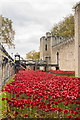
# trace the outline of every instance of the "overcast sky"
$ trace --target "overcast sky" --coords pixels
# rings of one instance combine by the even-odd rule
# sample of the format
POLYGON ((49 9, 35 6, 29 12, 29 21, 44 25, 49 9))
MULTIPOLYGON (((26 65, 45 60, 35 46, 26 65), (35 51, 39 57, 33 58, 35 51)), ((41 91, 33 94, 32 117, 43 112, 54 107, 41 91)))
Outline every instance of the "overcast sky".
POLYGON ((73 14, 74 14, 74 10, 73 12, 72 7, 77 3, 75 2, 79 2, 79 0, 0 0, 0 14, 4 15, 3 16, 8 18, 12 20, 13 22, 13 27, 15 31, 15 37, 14 41, 16 49, 9 49, 5 46, 8 51, 10 54, 13 53, 13 55, 17 53, 17 52, 24 58, 26 57, 26 53, 27 53, 32 50, 34 50, 39 51, 40 43, 40 37, 44 36, 48 31, 50 32, 53 26, 60 21, 65 17, 72 13, 73 14))

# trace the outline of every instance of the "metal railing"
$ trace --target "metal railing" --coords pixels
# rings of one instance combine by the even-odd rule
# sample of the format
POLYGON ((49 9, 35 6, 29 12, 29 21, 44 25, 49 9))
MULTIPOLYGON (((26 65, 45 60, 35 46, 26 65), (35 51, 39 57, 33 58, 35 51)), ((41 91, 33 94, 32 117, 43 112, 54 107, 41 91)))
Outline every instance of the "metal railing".
POLYGON ((1 44, 0 45, 0 91, 2 88, 8 80, 8 78, 9 80, 11 76, 15 74, 15 63, 13 62, 13 58, 12 58, 1 44))
POLYGON ((8 62, 9 63, 3 64, 2 63, 1 70, 1 81, 0 88, 2 88, 8 80, 9 78, 10 80, 11 76, 15 74, 15 66, 8 62))

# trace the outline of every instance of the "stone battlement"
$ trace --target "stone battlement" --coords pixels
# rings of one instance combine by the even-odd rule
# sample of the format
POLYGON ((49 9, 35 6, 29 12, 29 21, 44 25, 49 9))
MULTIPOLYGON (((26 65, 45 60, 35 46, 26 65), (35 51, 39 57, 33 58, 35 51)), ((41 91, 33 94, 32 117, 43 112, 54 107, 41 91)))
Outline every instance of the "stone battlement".
POLYGON ((47 32, 46 31, 46 36, 43 36, 39 39, 42 40, 43 38, 44 42, 50 40, 48 39, 52 39, 52 47, 53 47, 62 43, 69 42, 73 40, 74 38, 74 36, 70 38, 67 38, 63 36, 62 37, 58 36, 56 36, 56 37, 51 34, 53 33, 47 32))
POLYGON ((56 38, 54 37, 53 43, 52 47, 54 47, 61 44, 70 42, 74 40, 74 37, 68 38, 63 38, 65 37, 62 38, 58 37, 60 38, 56 38))

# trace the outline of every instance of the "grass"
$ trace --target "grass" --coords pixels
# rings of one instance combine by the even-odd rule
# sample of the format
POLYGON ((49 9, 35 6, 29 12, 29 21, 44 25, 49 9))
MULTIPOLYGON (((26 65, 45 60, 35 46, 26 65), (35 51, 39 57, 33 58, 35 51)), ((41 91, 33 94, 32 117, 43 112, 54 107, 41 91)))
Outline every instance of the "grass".
MULTIPOLYGON (((1 110, 0 115, 0 120, 2 118, 6 118, 5 112, 6 114, 7 110, 7 101, 5 100, 6 101, 2 101, 3 96, 4 98, 8 98, 6 97, 9 96, 9 93, 6 93, 6 91, 2 92, 1 90, 0 92, 0 112, 1 110)), ((15 80, 12 78, 15 76, 13 76, 7 81, 3 87, 4 89, 4 86, 5 86, 9 83, 15 80)))
MULTIPOLYGON (((0 111, 2 110, 2 100, 1 89, 0 92, 0 111)), ((2 115, 2 112, 0 112, 0 117, 1 119, 2 115)))
POLYGON ((63 74, 53 73, 51 74, 56 75, 68 77, 68 76, 71 77, 75 77, 75 75, 69 75, 63 74))

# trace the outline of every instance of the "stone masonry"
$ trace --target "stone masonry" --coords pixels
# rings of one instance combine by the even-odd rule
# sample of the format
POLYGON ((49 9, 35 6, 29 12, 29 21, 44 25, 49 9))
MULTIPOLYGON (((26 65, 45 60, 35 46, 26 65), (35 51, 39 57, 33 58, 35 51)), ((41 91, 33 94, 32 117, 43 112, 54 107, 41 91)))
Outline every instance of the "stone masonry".
POLYGON ((80 77, 80 2, 78 3, 74 6, 75 12, 75 75, 76 77, 80 77))
POLYGON ((55 37, 51 35, 52 34, 48 32, 47 34, 46 32, 46 37, 43 36, 40 40, 40 59, 45 60, 48 62, 46 63, 55 64, 59 64, 59 69, 61 70, 65 70, 69 71, 70 70, 74 70, 74 61, 75 63, 74 54, 74 47, 75 45, 74 38, 68 39, 66 40, 65 38, 61 38, 59 37, 55 38, 55 37), (46 48, 46 44, 47 46, 47 51, 46 48))
POLYGON ((48 32, 47 31, 46 36, 41 37, 40 40, 40 59, 48 61, 46 62, 52 64, 57 64, 59 65, 59 69, 62 70, 71 71, 75 71, 75 75, 76 77, 80 77, 80 2, 78 3, 72 8, 75 9, 75 36, 71 38, 65 39, 64 37, 60 38, 59 36, 56 37, 52 36, 52 34, 48 32))

